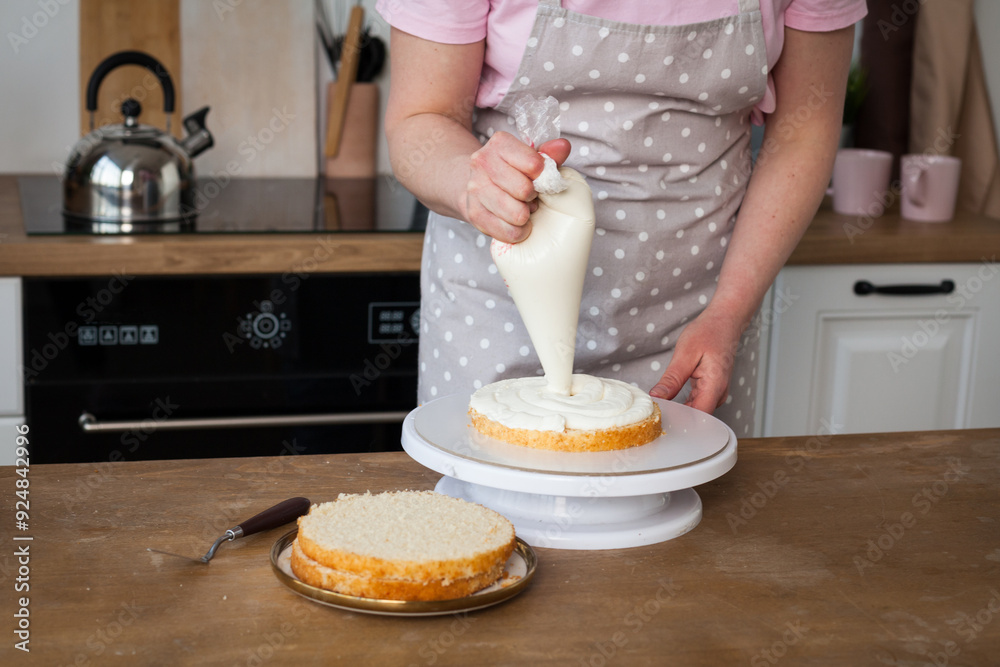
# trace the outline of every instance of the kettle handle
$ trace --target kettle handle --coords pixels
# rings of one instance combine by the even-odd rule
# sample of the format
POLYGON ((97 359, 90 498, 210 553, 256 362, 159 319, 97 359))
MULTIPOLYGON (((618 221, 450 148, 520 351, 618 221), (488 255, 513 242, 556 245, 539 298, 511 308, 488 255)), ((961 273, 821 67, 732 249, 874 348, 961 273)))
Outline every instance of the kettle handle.
POLYGON ((101 62, 94 71, 88 83, 86 97, 86 109, 91 112, 97 110, 97 98, 99 88, 104 78, 113 70, 124 65, 139 65, 151 71, 158 79, 162 87, 164 100, 164 113, 171 114, 174 110, 175 95, 173 83, 169 74, 160 62, 148 54, 140 51, 123 51, 111 55, 101 62))

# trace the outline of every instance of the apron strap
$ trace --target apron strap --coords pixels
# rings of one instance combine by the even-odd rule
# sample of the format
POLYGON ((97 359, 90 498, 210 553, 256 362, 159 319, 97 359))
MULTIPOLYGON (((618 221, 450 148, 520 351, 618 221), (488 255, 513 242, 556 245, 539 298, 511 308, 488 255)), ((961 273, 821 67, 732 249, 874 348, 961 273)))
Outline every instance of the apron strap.
POLYGON ((539 0, 539 6, 546 6, 552 8, 561 8, 561 0, 539 0))

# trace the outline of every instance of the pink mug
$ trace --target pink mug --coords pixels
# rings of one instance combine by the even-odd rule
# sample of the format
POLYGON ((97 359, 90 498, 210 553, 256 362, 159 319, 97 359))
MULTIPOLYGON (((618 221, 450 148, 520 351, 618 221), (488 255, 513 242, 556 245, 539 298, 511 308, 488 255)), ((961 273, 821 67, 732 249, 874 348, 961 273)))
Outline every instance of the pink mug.
POLYGON ((852 148, 839 149, 836 156, 832 176, 832 187, 826 192, 833 197, 833 207, 835 212, 845 215, 866 216, 873 218, 881 216, 890 200, 889 194, 893 159, 892 153, 876 150, 852 148))
POLYGON ((902 195, 901 204, 901 216, 908 220, 928 222, 945 222, 951 220, 954 214, 958 191, 961 171, 961 160, 955 157, 925 154, 903 155, 901 162, 902 195))

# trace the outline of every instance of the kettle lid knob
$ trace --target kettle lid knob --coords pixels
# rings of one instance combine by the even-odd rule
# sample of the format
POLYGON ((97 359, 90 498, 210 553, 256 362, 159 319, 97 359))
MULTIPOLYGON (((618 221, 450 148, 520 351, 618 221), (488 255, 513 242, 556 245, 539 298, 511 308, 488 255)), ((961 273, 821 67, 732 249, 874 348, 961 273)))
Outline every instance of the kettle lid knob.
POLYGON ((142 108, 139 102, 132 98, 128 98, 121 104, 121 114, 125 117, 127 125, 135 125, 135 119, 142 113, 142 108))

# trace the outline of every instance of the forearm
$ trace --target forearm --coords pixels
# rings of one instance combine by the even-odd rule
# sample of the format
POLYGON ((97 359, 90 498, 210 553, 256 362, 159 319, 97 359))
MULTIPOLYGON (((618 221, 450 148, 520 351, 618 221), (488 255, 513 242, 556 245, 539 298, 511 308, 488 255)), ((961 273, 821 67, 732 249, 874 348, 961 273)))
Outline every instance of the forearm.
POLYGON ((435 113, 424 113, 402 119, 387 131, 390 160, 396 179, 430 209, 443 215, 466 220, 465 205, 470 156, 481 147, 474 135, 454 119, 435 113))
POLYGON ((399 181, 431 209, 444 215, 466 219, 466 188, 469 182, 470 156, 482 147, 472 132, 472 120, 483 60, 484 42, 458 45, 438 44, 393 28, 391 50, 392 81, 385 118, 385 129, 392 167, 399 181))
MULTIPOLYGON (((393 29, 391 51, 393 78, 385 119, 385 129, 394 173, 403 184, 433 211, 468 222, 488 236, 510 243, 522 242, 530 233, 530 213, 537 205, 532 180, 541 173, 544 161, 537 151, 509 133, 498 131, 482 147, 472 129, 473 110, 480 80, 485 45, 484 41, 460 45, 436 43, 393 29)), ((541 146, 558 164, 566 159, 570 148, 566 140, 554 140, 541 146)))
POLYGON ((724 308, 745 325, 750 321, 770 286, 802 236, 816 212, 826 189, 837 141, 818 136, 815 142, 805 140, 780 144, 776 152, 768 154, 759 163, 754 172, 737 219, 712 303, 713 307, 724 308))
POLYGON ((780 61, 774 72, 778 98, 777 109, 768 118, 761 150, 736 222, 726 258, 721 269, 718 287, 710 308, 725 309, 743 325, 748 324, 769 287, 815 215, 827 187, 841 129, 844 94, 853 30, 826 34, 810 34, 789 30, 784 58, 792 62, 782 68, 780 61))

